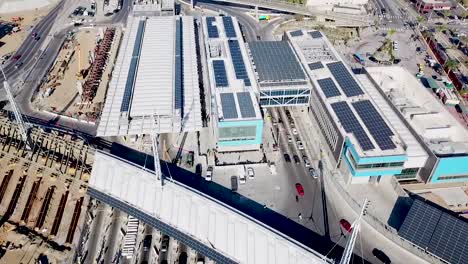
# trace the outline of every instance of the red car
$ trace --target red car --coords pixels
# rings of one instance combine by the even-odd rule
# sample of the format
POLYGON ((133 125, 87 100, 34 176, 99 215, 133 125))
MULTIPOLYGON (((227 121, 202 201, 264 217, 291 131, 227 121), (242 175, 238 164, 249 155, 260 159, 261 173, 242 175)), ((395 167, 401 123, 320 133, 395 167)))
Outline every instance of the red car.
POLYGON ((13 62, 14 61, 16 61, 20 59, 21 57, 21 55, 19 54, 12 57, 13 62))
POLYGON ((346 220, 345 219, 341 219, 340 222, 341 227, 347 231, 349 233, 353 232, 352 231, 352 227, 350 223, 346 220))
POLYGON ((304 196, 304 190, 303 186, 299 183, 296 183, 295 185, 297 193, 299 194, 297 195, 304 196))

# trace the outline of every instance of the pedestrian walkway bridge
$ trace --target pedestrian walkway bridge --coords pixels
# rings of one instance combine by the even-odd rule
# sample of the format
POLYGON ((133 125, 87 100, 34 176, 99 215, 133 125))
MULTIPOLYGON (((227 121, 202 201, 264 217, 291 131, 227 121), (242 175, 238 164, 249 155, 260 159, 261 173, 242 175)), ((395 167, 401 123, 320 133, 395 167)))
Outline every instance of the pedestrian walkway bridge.
POLYGON ((276 231, 248 216, 224 204, 178 182, 165 180, 163 187, 156 177, 153 172, 139 166, 106 153, 97 151, 96 153, 88 190, 89 195, 123 211, 137 218, 190 247, 218 263, 238 263, 299 264, 332 263, 332 261, 283 234, 276 231))

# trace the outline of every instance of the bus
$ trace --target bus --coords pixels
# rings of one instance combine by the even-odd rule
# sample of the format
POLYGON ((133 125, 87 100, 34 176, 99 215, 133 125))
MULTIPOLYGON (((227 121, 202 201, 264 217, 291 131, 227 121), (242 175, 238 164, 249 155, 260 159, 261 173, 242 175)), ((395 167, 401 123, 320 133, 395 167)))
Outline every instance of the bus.
POLYGON ((260 15, 259 18, 260 21, 264 20, 268 20, 266 21, 270 20, 270 16, 268 15, 260 15))
POLYGON ((358 53, 354 53, 353 56, 354 59, 359 63, 363 65, 365 61, 363 57, 359 54, 358 53))

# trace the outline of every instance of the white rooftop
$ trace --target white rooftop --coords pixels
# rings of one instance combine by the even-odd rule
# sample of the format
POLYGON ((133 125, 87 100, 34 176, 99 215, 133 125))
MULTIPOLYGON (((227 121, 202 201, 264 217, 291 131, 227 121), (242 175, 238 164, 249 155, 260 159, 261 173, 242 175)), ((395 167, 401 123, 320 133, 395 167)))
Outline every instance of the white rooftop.
POLYGON ((167 133, 185 131, 193 131, 201 129, 201 114, 195 42, 194 21, 192 17, 164 16, 156 17, 129 17, 124 35, 112 75, 98 129, 97 136, 113 136, 147 134, 155 129, 160 133, 167 133), (182 63, 176 63, 177 45, 181 45, 182 63), (176 32, 181 32, 181 42, 176 42, 176 32), (142 35, 140 46, 138 31, 140 27, 142 35), (127 101, 128 103, 127 111, 121 107, 127 101), (181 85, 177 85, 176 80, 181 80, 181 85), (182 71, 176 71, 179 64, 182 71), (145 21, 143 28, 140 21, 145 21), (178 106, 177 102, 181 102, 182 107, 178 106), (176 26, 181 22, 181 28, 176 26))
POLYGON ((363 74, 358 74, 360 75, 356 75, 357 79, 363 84, 363 87, 371 98, 381 111, 381 113, 389 122, 402 140, 406 150, 406 154, 408 158, 404 165, 405 168, 420 168, 424 166, 429 156, 422 146, 408 128, 399 117, 397 113, 393 110, 389 104, 385 99, 379 92, 376 87, 371 81, 367 75, 363 74))
POLYGON ((205 42, 205 52, 208 66, 210 89, 211 93, 217 112, 219 120, 230 121, 245 120, 262 119, 260 109, 255 94, 258 89, 257 83, 255 79, 253 69, 249 59, 247 51, 237 19, 229 16, 208 17, 210 25, 216 28, 218 35, 217 37, 210 36, 206 17, 202 18, 204 40, 205 42), (236 73, 235 64, 243 64, 239 61, 233 62, 232 57, 236 55, 229 46, 228 41, 237 41, 240 51, 241 58, 245 67, 245 75, 249 80, 247 83, 243 78, 239 78, 236 73), (222 102, 221 97, 227 94, 233 94, 234 99, 233 104, 227 104, 222 102), (230 23, 222 21, 226 19, 231 20, 234 32, 227 34, 224 23, 230 23), (248 116, 241 113, 245 108, 250 106, 254 107, 248 116), (239 101, 239 94, 246 94, 247 99, 248 105, 246 106, 244 101, 239 101), (219 68, 224 68, 225 74, 223 74, 219 68), (219 64, 218 65, 215 73, 215 63, 219 64), (216 78, 220 78, 223 80, 217 82, 216 78), (224 113, 228 114, 231 113, 230 117, 224 113), (221 85, 217 84, 224 83, 221 85))
MULTIPOLYGON (((368 156, 382 156, 401 155, 406 154, 402 143, 397 133, 388 120, 386 116, 381 115, 385 123, 389 128, 393 134, 390 138, 395 147, 393 148, 382 149, 377 142, 381 139, 375 138, 369 131, 369 129, 353 106, 353 103, 368 101, 379 112, 377 105, 374 101, 373 97, 368 94, 360 81, 340 56, 324 34, 318 31, 312 30, 295 30, 286 33, 312 82, 316 92, 324 103, 326 108, 341 131, 345 135, 349 138, 361 157, 368 156), (374 147, 373 149, 363 149, 354 134, 346 132, 343 125, 332 107, 334 103, 345 102, 351 110, 351 114, 355 116, 358 122, 374 147), (350 79, 340 85, 339 81, 329 68, 333 65, 341 67, 336 71, 339 73, 347 72, 350 79), (320 86, 319 81, 328 81, 328 85, 322 84, 320 86), (353 89, 351 82, 357 83, 353 89), (325 94, 326 89, 331 94, 325 94), (337 89, 329 89, 335 87, 337 89)), ((343 121, 349 121, 348 117, 343 121)))
POLYGON ((377 67, 367 68, 368 72, 395 106, 434 153, 440 155, 463 154, 468 154, 468 132, 466 128, 453 117, 451 113, 432 95, 430 90, 426 89, 410 72, 400 67, 393 66, 391 67, 377 67))
POLYGON ((139 167, 97 151, 89 184, 92 188, 124 202, 128 205, 149 215, 165 223, 239 263, 262 263, 301 264, 330 263, 330 260, 323 260, 323 256, 286 236, 277 232, 249 217, 228 206, 210 198, 195 190, 178 183, 174 183, 166 180, 164 187, 157 181, 154 174, 139 167))

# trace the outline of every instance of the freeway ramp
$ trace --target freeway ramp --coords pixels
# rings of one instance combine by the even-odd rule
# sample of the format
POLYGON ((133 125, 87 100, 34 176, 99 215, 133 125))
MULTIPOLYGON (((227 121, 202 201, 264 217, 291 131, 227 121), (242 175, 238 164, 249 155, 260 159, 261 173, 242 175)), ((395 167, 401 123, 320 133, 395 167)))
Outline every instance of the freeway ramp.
POLYGON ((300 264, 332 263, 321 255, 286 236, 264 225, 234 209, 199 192, 177 182, 165 181, 163 188, 152 172, 136 165, 102 152, 96 152, 88 192, 92 197, 105 202, 136 217, 178 240, 218 263, 239 263, 300 264))

